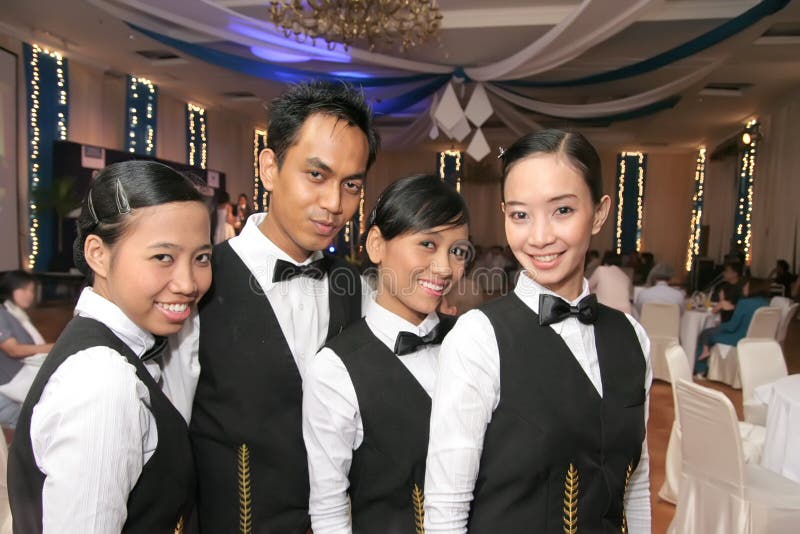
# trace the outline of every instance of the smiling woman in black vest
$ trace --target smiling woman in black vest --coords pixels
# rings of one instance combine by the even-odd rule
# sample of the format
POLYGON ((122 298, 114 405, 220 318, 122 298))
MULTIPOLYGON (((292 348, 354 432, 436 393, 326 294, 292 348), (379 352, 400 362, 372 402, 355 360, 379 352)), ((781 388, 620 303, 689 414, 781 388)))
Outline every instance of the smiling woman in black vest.
POLYGON ((503 211, 508 244, 524 270, 513 292, 462 316, 441 346, 439 374, 433 400, 426 478, 426 532, 487 534, 527 532, 546 533, 650 533, 649 476, 645 437, 646 400, 650 384, 649 343, 642 327, 628 315, 598 304, 584 277, 584 259, 592 236, 598 234, 609 212, 610 198, 602 194, 599 155, 582 135, 544 129, 521 138, 503 153, 503 211))
POLYGON ((422 175, 401 179, 384 190, 367 222, 365 248, 371 262, 377 266, 377 296, 366 305, 366 316, 331 341, 312 361, 306 375, 303 394, 303 427, 310 472, 310 511, 314 534, 351 533, 360 534, 415 534, 422 526, 424 473, 431 400, 435 380, 439 345, 455 319, 436 314, 444 296, 463 275, 471 249, 468 239, 468 216, 465 203, 457 192, 434 176, 422 175))
POLYGON ((9 493, 15 533, 180 533, 194 503, 195 481, 187 424, 195 376, 190 362, 176 360, 163 353, 168 337, 178 333, 211 283, 209 218, 200 193, 189 180, 163 164, 144 161, 129 161, 109 166, 100 172, 84 200, 74 250, 75 262, 90 282, 79 298, 73 318, 47 356, 25 400, 8 460, 9 493))

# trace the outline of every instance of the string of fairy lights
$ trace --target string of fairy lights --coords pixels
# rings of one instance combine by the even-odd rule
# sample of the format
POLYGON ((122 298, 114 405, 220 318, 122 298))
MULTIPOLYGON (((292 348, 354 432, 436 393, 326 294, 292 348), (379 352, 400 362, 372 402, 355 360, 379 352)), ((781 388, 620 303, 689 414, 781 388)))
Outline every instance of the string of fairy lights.
POLYGON ((636 175, 637 179, 636 186, 636 224, 635 251, 641 251, 643 245, 642 236, 642 228, 644 193, 645 169, 645 161, 646 155, 641 152, 622 152, 619 156, 619 164, 617 180, 617 210, 615 240, 615 249, 617 254, 622 254, 623 234, 623 222, 625 183, 627 175, 627 160, 631 158, 635 158, 637 169, 636 175))
POLYGON ((690 222, 690 227, 685 268, 687 272, 691 271, 695 258, 699 255, 700 251, 701 224, 703 211, 706 156, 706 148, 702 145, 698 150, 694 179, 694 193, 692 199, 692 210, 690 222))
POLYGON ((139 153, 149 155, 155 155, 156 115, 155 110, 157 95, 157 88, 148 78, 129 76, 128 81, 127 103, 128 107, 126 135, 128 152, 133 153, 139 153), (139 139, 138 142, 142 144, 143 148, 137 145, 137 140, 140 136, 140 122, 144 127, 144 139, 139 139))
POLYGON ((460 192, 461 186, 461 169, 463 158, 462 152, 454 149, 450 149, 439 153, 439 169, 438 176, 443 182, 446 178, 446 170, 448 159, 453 159, 455 168, 454 172, 456 176, 456 181, 455 186, 457 191, 460 192))
POLYGON ((750 264, 751 242, 751 220, 753 205, 753 196, 755 163, 757 151, 759 123, 755 118, 746 123, 745 130, 742 136, 744 147, 739 165, 739 192, 737 200, 737 208, 735 214, 735 240, 745 254, 745 263, 750 264))
POLYGON ((188 163, 194 167, 197 163, 198 158, 200 168, 207 169, 207 133, 205 108, 191 103, 187 103, 188 149, 188 163))
POLYGON ((39 237, 38 233, 40 224, 38 207, 35 200, 41 181, 41 145, 42 135, 41 124, 44 119, 41 115, 43 111, 40 98, 42 89, 40 84, 42 76, 41 63, 43 58, 49 58, 55 61, 55 70, 58 93, 56 109, 57 116, 56 127, 58 140, 67 140, 67 107, 68 97, 65 71, 66 67, 64 57, 59 53, 33 44, 30 64, 32 73, 28 85, 29 135, 30 139, 29 176, 30 183, 29 202, 29 241, 30 251, 28 257, 28 268, 34 268, 39 251, 39 237))
POLYGON ((260 178, 259 163, 259 155, 262 148, 266 147, 267 143, 267 131, 259 129, 254 129, 253 146, 254 191, 253 194, 253 209, 257 210, 261 209, 266 213, 268 209, 269 192, 264 190, 260 202, 259 197, 260 189, 263 189, 260 178))

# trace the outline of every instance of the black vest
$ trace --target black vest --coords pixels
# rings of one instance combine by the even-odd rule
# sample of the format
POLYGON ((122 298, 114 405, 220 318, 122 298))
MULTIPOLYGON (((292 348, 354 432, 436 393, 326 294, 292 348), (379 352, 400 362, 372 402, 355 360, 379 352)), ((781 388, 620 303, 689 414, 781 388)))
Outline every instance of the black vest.
POLYGON ((136 375, 148 389, 150 397, 150 410, 155 420, 158 436, 157 448, 142 469, 142 473, 128 497, 127 516, 122 532, 148 534, 182 532, 184 522, 189 518, 195 492, 195 479, 187 427, 184 419, 161 390, 138 357, 101 322, 77 316, 66 327, 35 378, 21 411, 15 437, 9 452, 8 470, 9 496, 13 517, 14 532, 18 534, 42 533, 42 489, 45 478, 36 465, 30 437, 30 426, 32 413, 50 377, 67 358, 84 349, 99 346, 109 347, 123 356, 136 370, 136 375))
POLYGON ((645 434, 644 413, 646 364, 635 331, 623 313, 601 305, 594 331, 603 388, 602 398, 561 337, 550 328, 538 327, 538 316, 512 293, 482 307, 493 327, 499 348, 501 397, 485 435, 479 473, 475 488, 468 529, 471 534, 494 534, 499 532, 576 533, 620 533, 624 524, 623 500, 631 474, 637 467, 645 434))
MULTIPOLYGON (((327 344, 343 361, 355 389, 364 430, 363 443, 354 451, 349 475, 352 528, 354 534, 416 534, 422 526, 424 481, 431 407, 431 400, 426 391, 395 354, 372 333, 363 318, 327 344)), ((453 318, 441 317, 441 321, 453 321, 453 318)))
MULTIPOLYGON (((204 534, 238 533, 277 534, 305 534, 310 525, 308 513, 309 484, 306 452, 302 435, 302 386, 300 374, 273 310, 261 287, 227 241, 215 247, 212 259, 214 277, 212 285, 200 305, 200 373, 190 428, 198 477, 198 514, 200 530, 204 534)), ((330 316, 328 338, 340 332, 344 327, 361 317, 361 282, 357 272, 343 261, 336 259, 328 277, 330 316)))

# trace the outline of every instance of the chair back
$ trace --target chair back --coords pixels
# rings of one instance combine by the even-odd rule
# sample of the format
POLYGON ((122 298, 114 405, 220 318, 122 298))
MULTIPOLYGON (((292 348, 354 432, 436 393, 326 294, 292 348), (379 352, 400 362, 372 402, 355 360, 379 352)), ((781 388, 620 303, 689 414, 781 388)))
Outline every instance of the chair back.
POLYGON ((781 296, 775 296, 770 299, 769 307, 775 307, 783 309, 788 307, 794 302, 789 298, 781 296))
POLYGON ((641 313, 640 322, 649 336, 666 336, 678 338, 680 330, 680 310, 677 304, 648 302, 643 304, 641 313))
POLYGON ((684 380, 688 382, 692 382, 692 372, 690 368, 687 356, 681 345, 676 344, 670 346, 665 350, 665 354, 670 382, 672 386, 673 403, 675 416, 675 420, 680 424, 679 414, 677 407, 677 402, 676 385, 680 380, 684 380))
POLYGON ((756 310, 749 324, 746 337, 749 338, 770 338, 775 339, 781 319, 781 309, 773 307, 761 307, 756 310))
POLYGON ((737 348, 737 355, 739 363, 743 397, 743 401, 746 402, 753 399, 754 390, 759 386, 771 382, 788 375, 786 363, 780 345, 773 339, 750 339, 746 338, 739 341, 737 348))
POLYGON ((7 475, 7 469, 8 449, 3 432, 0 429, 0 534, 11 534, 12 530, 12 518, 8 495, 7 475))
POLYGON ((782 317, 778 329, 777 336, 776 336, 779 343, 783 343, 785 341, 788 331, 789 326, 796 315, 799 307, 800 307, 800 303, 793 303, 786 308, 782 308, 782 317))
POLYGON ((733 492, 743 498, 744 480, 744 459, 738 421, 731 401, 721 392, 679 379, 676 385, 682 438, 683 473, 694 477, 722 482, 730 486, 733 492))

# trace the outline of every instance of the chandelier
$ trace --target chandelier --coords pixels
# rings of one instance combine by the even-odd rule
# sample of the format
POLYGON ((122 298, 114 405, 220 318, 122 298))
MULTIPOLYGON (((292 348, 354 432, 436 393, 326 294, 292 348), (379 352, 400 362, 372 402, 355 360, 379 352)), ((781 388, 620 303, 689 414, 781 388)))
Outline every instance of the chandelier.
POLYGON ((293 37, 300 43, 310 39, 313 45, 318 38, 326 41, 328 49, 333 50, 338 42, 342 44, 346 50, 357 41, 367 41, 370 50, 398 46, 403 50, 420 45, 435 35, 439 28, 442 17, 436 0, 271 0, 269 10, 269 19, 288 37, 293 37))

